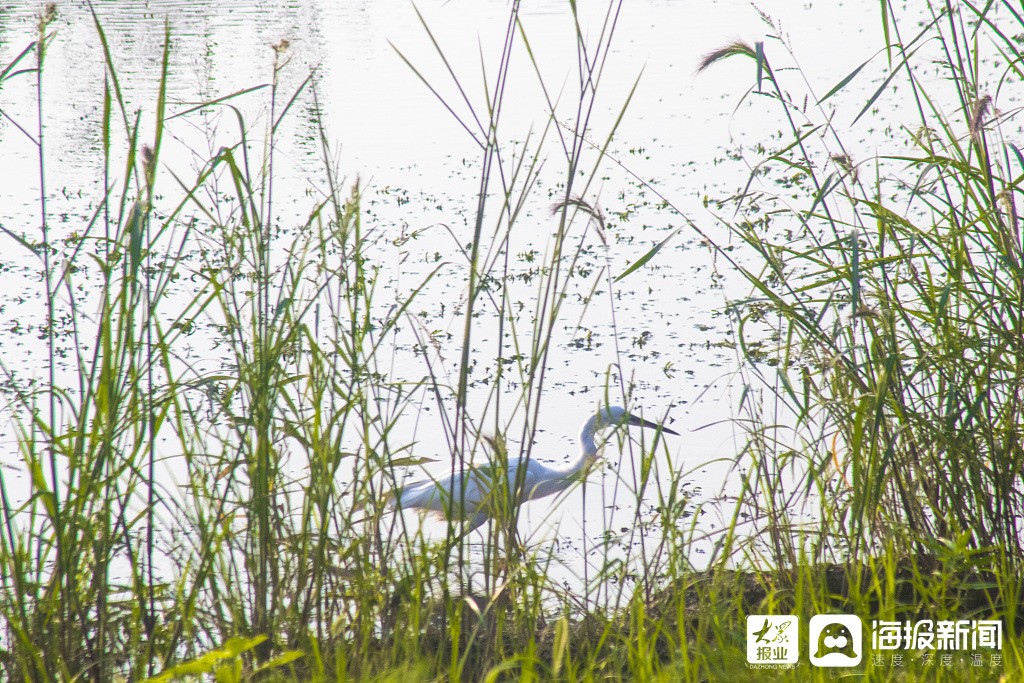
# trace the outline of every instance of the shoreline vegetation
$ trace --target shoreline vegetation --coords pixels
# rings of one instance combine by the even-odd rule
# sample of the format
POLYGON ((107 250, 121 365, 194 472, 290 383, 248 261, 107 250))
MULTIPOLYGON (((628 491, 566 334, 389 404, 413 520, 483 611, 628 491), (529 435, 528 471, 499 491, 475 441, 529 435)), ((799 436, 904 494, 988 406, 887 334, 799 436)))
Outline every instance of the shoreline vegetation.
MULTIPOLYGON (((735 155, 750 170, 741 193, 707 200, 708 215, 690 219, 646 182, 680 226, 621 273, 581 268, 586 243, 604 241, 607 225, 592 196, 606 168, 629 169, 607 155, 634 91, 630 90, 598 139, 594 113, 607 110, 603 77, 623 5, 613 1, 587 31, 570 3, 579 64, 574 93, 552 91, 512 2, 504 44, 485 56, 486 102, 475 102, 420 16, 452 81, 437 85, 403 53, 398 54, 453 114, 479 149, 479 193, 471 234, 395 301, 385 302, 374 250, 380 236, 363 210, 361 185, 341 180, 329 130, 314 116, 323 166, 307 219, 293 223, 277 204, 275 142, 299 103, 319 112, 316 73, 287 93, 278 82, 290 46, 280 42, 268 83, 186 108, 168 104, 172 26, 166 27, 159 96, 142 111, 128 109, 104 27, 94 12, 98 56, 106 70, 100 122, 103 196, 89 198, 91 219, 69 234, 55 232, 47 166, 46 53, 54 48, 59 6, 47 5, 39 16, 38 37, 0 67, 0 82, 32 80, 37 98, 27 112, 3 104, 4 136, 26 135, 38 149, 38 227, 0 226, 5 247, 37 261, 45 324, 34 330, 42 374, 33 381, 0 359, 7 419, 18 438, 0 470, 0 679, 32 681, 223 681, 446 680, 825 681, 839 672, 870 681, 1009 681, 1024 678, 1022 539, 1024 512, 1024 248, 1018 211, 1024 166, 1019 135, 1024 16, 1012 3, 929 3, 912 21, 881 0, 878 53, 816 93, 769 15, 767 41, 728 43, 702 60, 701 73, 726 60, 747 60, 753 81, 741 100, 778 119, 781 133, 735 155), (436 534, 386 506, 403 472, 429 460, 396 426, 425 401, 436 402, 452 473, 487 459, 500 481, 510 458, 529 458, 541 420, 548 355, 560 343, 569 292, 606 290, 656 261, 679 233, 699 233, 719 268, 749 281, 749 295, 728 302, 744 384, 734 418, 744 437, 731 475, 739 484, 725 527, 708 533, 696 523, 705 503, 691 496, 663 441, 619 441, 637 466, 635 525, 589 547, 577 587, 554 580, 557 552, 520 535, 515 491, 502 486, 483 534, 464 535, 453 521, 436 534), (820 613, 850 613, 865 620, 1001 620, 999 663, 907 655, 899 667, 866 654, 854 670, 813 667, 802 642, 796 668, 767 671, 746 664, 746 615, 820 613), (512 298, 510 252, 544 165, 564 164, 546 253, 537 255, 533 298, 512 298), (457 375, 449 382, 430 330, 416 321, 417 296, 457 260, 465 270, 457 375), (513 157, 499 133, 513 50, 524 50, 551 115, 513 157), (169 126, 212 110, 226 112, 237 126, 231 139, 190 172, 161 162, 169 126), (847 130, 899 91, 908 119, 879 137, 877 155, 857 160, 846 144, 847 130), (400 336, 422 350, 422 378, 393 377, 390 360, 400 336), (269 124, 251 129, 236 101, 265 96, 269 124), (192 357, 184 348, 206 334, 217 362, 192 357), (496 348, 476 348, 484 316, 497 327, 496 348), (714 550, 699 571, 691 562, 693 545, 711 539, 714 550), (710 238, 712 221, 730 236, 725 246, 710 238), (184 479, 171 484, 162 474, 170 462, 184 479), (540 155, 557 141, 559 158, 540 155)), ((620 367, 603 387, 606 402, 631 405, 620 367)))

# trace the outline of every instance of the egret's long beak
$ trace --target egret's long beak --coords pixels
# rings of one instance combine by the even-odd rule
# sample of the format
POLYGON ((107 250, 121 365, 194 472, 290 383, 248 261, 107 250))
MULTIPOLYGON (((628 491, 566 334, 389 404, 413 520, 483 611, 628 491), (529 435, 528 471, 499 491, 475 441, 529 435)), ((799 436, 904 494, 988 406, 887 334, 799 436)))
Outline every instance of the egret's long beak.
POLYGON ((671 429, 655 423, 650 422, 633 415, 629 415, 626 423, 632 426, 639 426, 662 431, 664 433, 675 435, 680 435, 671 429))

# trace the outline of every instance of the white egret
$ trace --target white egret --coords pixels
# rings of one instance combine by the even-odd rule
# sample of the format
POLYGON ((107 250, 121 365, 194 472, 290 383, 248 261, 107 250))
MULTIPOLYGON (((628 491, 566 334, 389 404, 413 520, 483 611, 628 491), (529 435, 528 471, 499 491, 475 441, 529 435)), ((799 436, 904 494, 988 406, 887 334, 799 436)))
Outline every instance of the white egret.
MULTIPOLYGON (((495 479, 493 466, 469 465, 464 473, 469 477, 464 484, 463 473, 456 472, 439 479, 424 479, 401 487, 394 493, 394 504, 400 508, 413 508, 437 513, 450 518, 455 510, 455 517, 470 520, 470 530, 477 528, 490 517, 495 506, 491 488, 495 479)), ((551 495, 566 489, 593 465, 599 457, 599 449, 595 440, 597 433, 606 428, 625 425, 652 428, 668 434, 679 435, 675 431, 632 415, 624 408, 617 406, 603 408, 585 422, 580 431, 581 456, 573 463, 564 468, 548 465, 531 458, 526 464, 525 475, 518 472, 524 461, 518 459, 508 463, 509 492, 522 479, 522 495, 515 499, 515 504, 551 495)))

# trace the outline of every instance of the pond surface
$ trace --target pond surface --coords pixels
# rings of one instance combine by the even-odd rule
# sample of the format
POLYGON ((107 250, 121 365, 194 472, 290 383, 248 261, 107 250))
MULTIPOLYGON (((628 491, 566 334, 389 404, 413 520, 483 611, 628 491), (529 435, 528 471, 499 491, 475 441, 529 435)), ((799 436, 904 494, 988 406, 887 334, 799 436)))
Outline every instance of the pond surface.
MULTIPOLYGON (((742 435, 730 425, 743 384, 727 302, 747 295, 750 288, 713 256, 679 214, 665 207, 643 179, 721 245, 731 241, 704 201, 743 191, 750 171, 733 152, 768 138, 780 125, 739 97, 756 84, 752 60, 729 60, 698 76, 699 57, 738 37, 753 44, 772 30, 746 1, 688 2, 646 0, 626 4, 619 14, 589 133, 601 145, 629 100, 628 108, 586 197, 609 217, 607 248, 589 231, 579 301, 567 303, 552 343, 535 457, 560 463, 577 454, 576 430, 597 405, 608 377, 630 383, 634 408, 684 434, 666 441, 670 466, 683 471, 696 499, 727 493, 742 435), (682 231, 646 266, 613 286, 599 281, 590 303, 581 303, 603 267, 614 277, 680 226, 682 231)), ((316 124, 321 122, 336 148, 338 166, 348 182, 362 182, 366 225, 372 233, 389 303, 406 297, 433 266, 435 253, 451 264, 434 280, 415 305, 425 328, 437 332, 446 371, 457 369, 467 274, 458 248, 470 240, 477 198, 482 152, 460 122, 484 110, 507 26, 509 5, 503 1, 401 3, 360 1, 170 2, 95 2, 96 17, 106 34, 129 112, 139 112, 142 139, 150 137, 166 26, 171 36, 169 115, 271 81, 276 46, 286 39, 280 91, 293 92, 315 69, 318 106, 303 96, 281 128, 276 159, 279 221, 299 222, 308 215, 322 167, 316 124), (427 25, 466 92, 464 101, 423 26, 427 25), (436 87, 452 112, 431 93, 422 80, 436 87)), ((88 4, 61 2, 43 82, 48 190, 55 240, 81 230, 102 195, 101 118, 105 69, 102 48, 88 4)), ((821 94, 872 55, 880 42, 877 5, 858 3, 786 3, 759 4, 786 33, 821 94)), ((35 129, 34 81, 19 77, 0 89, 0 208, 0 225, 13 233, 38 240, 38 175, 35 146, 19 128, 35 129)), ((526 2, 521 17, 544 83, 559 98, 555 118, 569 123, 575 115, 576 39, 568 2, 526 2)), ((4 246, 0 332, 6 362, 28 376, 42 371, 34 349, 41 323, 39 264, 4 246)), ((501 136, 511 154, 533 142, 550 117, 548 105, 526 52, 519 43, 512 59, 501 136)), ((540 148, 544 166, 521 216, 510 254, 544 253, 555 225, 549 210, 564 180, 565 158, 553 133, 540 148)), ((171 122, 160 165, 180 173, 195 169, 238 133, 233 119, 223 108, 204 121, 171 122)), ((600 529, 630 524, 635 512, 613 505, 632 465, 612 447, 606 455, 623 477, 606 470, 591 479, 586 518, 600 529)), ((528 538, 544 538, 554 523, 566 549, 581 537, 582 490, 576 489, 552 513, 550 502, 527 504, 523 524, 528 538)), ((35 7, 0 8, 0 63, 6 64, 35 37, 35 7)), ((446 458, 434 403, 423 400, 420 418, 403 425, 405 438, 416 438, 417 455, 446 458)), ((391 376, 416 381, 425 374, 415 339, 398 339, 391 376)), ((233 102, 253 129, 265 128, 270 110, 264 90, 238 96, 233 102)), ((472 349, 482 368, 495 361, 494 324, 483 319, 472 349)), ((595 45, 606 17, 604 5, 586 8, 579 30, 595 45)), ((531 301, 537 287, 526 276, 509 285, 516 300, 531 301)), ((215 371, 219 360, 197 341, 194 362, 215 371)), ((861 123, 860 151, 871 150, 870 124, 861 123)), ((9 461, 18 460, 10 429, 4 435, 9 461)), ((768 42, 782 61, 790 61, 779 42, 768 42)), ((531 265, 522 257, 512 271, 527 274, 531 265)), ((176 185, 165 177, 161 189, 172 196, 176 185)))

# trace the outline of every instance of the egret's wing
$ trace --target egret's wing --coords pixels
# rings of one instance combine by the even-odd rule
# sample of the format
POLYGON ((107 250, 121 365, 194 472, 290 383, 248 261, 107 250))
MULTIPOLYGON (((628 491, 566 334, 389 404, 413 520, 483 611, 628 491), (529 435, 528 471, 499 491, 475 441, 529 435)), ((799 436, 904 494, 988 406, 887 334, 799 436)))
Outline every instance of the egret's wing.
POLYGON ((481 476, 469 470, 465 479, 461 473, 450 474, 438 479, 424 479, 402 486, 396 495, 398 507, 426 509, 448 514, 453 506, 460 507, 465 502, 465 508, 471 512, 475 511, 482 499, 480 477, 481 476))
POLYGON ((394 492, 398 508, 421 508, 442 511, 443 509, 441 492, 450 488, 450 476, 439 480, 426 479, 413 482, 402 486, 394 492))
MULTIPOLYGON (((483 508, 492 508, 497 503, 492 496, 494 482, 502 480, 502 467, 491 463, 481 464, 469 463, 464 473, 457 473, 437 479, 424 479, 402 486, 395 495, 399 508, 420 508, 448 514, 451 509, 465 503, 465 512, 457 516, 476 515, 474 522, 483 512, 483 508)), ((519 502, 551 494, 561 489, 557 483, 556 471, 532 459, 528 464, 524 473, 520 475, 521 460, 509 461, 507 476, 509 491, 517 482, 517 477, 523 476, 523 492, 519 502)))
POLYGON ((562 471, 535 460, 531 460, 528 464, 524 488, 524 500, 530 500, 548 496, 566 489, 576 480, 575 476, 569 475, 562 471))

